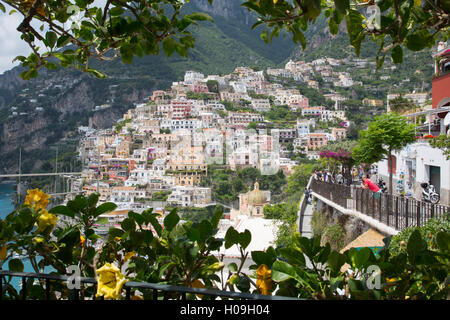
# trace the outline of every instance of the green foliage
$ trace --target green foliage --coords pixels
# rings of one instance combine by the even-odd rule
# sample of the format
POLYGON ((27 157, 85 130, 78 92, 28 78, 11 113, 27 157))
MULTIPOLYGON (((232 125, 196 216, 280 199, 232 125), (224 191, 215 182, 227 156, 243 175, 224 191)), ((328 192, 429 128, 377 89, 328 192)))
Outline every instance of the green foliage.
POLYGON ((450 161, 450 137, 444 134, 442 134, 435 138, 429 140, 429 142, 432 147, 441 149, 446 156, 448 161, 449 159, 450 161))
POLYGON ((337 223, 334 224, 326 227, 323 231, 322 237, 321 240, 323 244, 329 243, 331 248, 332 249, 338 251, 342 249, 345 245, 345 231, 341 225, 337 223))
POLYGON ((371 6, 372 2, 362 3, 352 0, 337 0, 333 2, 319 1, 307 1, 300 4, 296 1, 249 0, 241 4, 258 15, 259 19, 252 28, 262 25, 266 27, 261 33, 261 37, 265 42, 270 43, 273 37, 277 37, 284 31, 291 35, 294 42, 301 44, 303 51, 306 47, 305 35, 309 32, 310 21, 314 25, 320 18, 321 12, 328 21, 328 28, 331 34, 336 35, 339 31, 339 27, 344 21, 350 44, 354 48, 356 55, 360 55, 362 44, 368 39, 372 39, 379 47, 377 56, 378 68, 383 64, 386 54, 390 53, 393 63, 399 63, 403 61, 403 47, 415 52, 423 50, 428 47, 432 47, 439 38, 448 39, 449 35, 448 26, 440 15, 442 11, 447 12, 448 4, 431 4, 427 2, 419 3, 415 1, 383 1, 377 4, 381 10, 371 19, 369 10, 363 10, 371 6))
POLYGON ((399 96, 389 101, 390 110, 397 113, 403 113, 417 108, 417 107, 414 103, 409 100, 402 97, 403 96, 399 96))
POLYGON ((311 224, 312 234, 316 237, 322 238, 322 236, 325 230, 329 224, 328 221, 327 216, 323 213, 319 211, 313 211, 313 213, 311 219, 311 224))
POLYGON ((425 239, 426 246, 429 250, 436 251, 439 247, 437 243, 437 236, 440 231, 450 233, 450 215, 447 214, 440 218, 433 218, 429 220, 421 227, 410 227, 403 230, 398 234, 392 237, 390 242, 389 249, 392 255, 396 255, 406 252, 406 243, 413 232, 417 230, 420 232, 422 238, 425 239))
POLYGON ((414 125, 407 123, 406 118, 394 113, 389 113, 375 117, 372 122, 371 121, 367 130, 360 132, 360 139, 359 143, 354 150, 355 158, 361 163, 366 163, 371 164, 389 156, 392 151, 399 151, 408 144, 415 141, 414 125))
MULTIPOLYGON (((121 222, 120 228, 111 227, 103 244, 96 250, 93 245, 100 239, 92 225, 100 223, 98 216, 115 208, 115 204, 96 205, 99 196, 94 194, 89 197, 78 196, 66 206, 55 207, 52 211, 55 215, 73 217, 76 224, 58 225, 52 232, 40 231, 34 225, 38 216, 46 213, 36 206, 25 205, 6 217, 5 221, 0 220, 0 267, 7 263, 10 270, 23 271, 22 261, 13 258, 13 252, 21 253, 25 250, 37 272, 49 265, 53 266, 58 274, 66 274, 66 268, 73 264, 82 266, 82 276, 93 277, 96 269, 108 262, 118 265, 119 269, 124 268, 127 280, 169 284, 188 287, 201 284, 208 288, 219 288, 224 290, 259 293, 263 284, 268 294, 314 299, 445 299, 449 293, 450 235, 447 231, 438 231, 435 238, 433 251, 426 246, 420 231, 416 230, 409 235, 405 251, 395 255, 390 254, 389 241, 377 258, 369 248, 353 248, 343 253, 333 250, 329 243, 321 245, 320 236, 309 239, 302 237, 297 233, 292 233, 292 245, 251 252, 247 249, 253 237, 248 230, 240 232, 231 227, 227 231, 224 239, 215 238, 223 211, 219 210, 209 219, 180 225, 180 219, 175 208, 162 219, 150 209, 137 213, 130 211, 127 218, 121 222), (241 256, 238 263, 232 262, 227 266, 216 257, 223 244, 226 249, 236 245, 241 256), (381 270, 379 286, 370 286, 373 265, 381 270), (243 272, 243 266, 250 255, 254 263, 250 265, 250 270, 258 270, 257 274, 247 274, 243 272), (346 263, 350 267, 350 273, 343 268, 346 263), (37 255, 45 258, 36 263, 37 255), (258 272, 267 272, 262 277, 258 272), (6 255, 3 249, 6 244, 6 255)), ((31 278, 27 299, 42 299, 46 293, 43 284, 33 286, 31 278)), ((6 278, 2 299, 20 299, 20 295, 6 278)), ((53 283, 50 295, 56 300, 56 294, 67 299, 68 291, 63 283, 53 283)), ((176 293, 160 293, 159 299, 181 299, 180 295, 176 293)), ((96 294, 91 287, 81 289, 81 294, 87 299, 96 294)), ((211 299, 206 296, 187 295, 187 299, 211 299)), ((153 297, 144 292, 144 298, 148 299, 153 297)))

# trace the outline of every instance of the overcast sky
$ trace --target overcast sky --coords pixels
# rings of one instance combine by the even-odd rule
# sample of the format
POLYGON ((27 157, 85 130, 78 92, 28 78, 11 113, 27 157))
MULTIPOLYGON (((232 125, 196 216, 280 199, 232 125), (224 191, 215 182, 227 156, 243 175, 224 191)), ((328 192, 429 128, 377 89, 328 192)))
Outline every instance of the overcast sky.
MULTIPOLYGON (((13 63, 12 60, 19 55, 27 56, 31 53, 31 49, 28 47, 27 43, 20 39, 20 33, 16 30, 23 19, 23 15, 17 12, 9 16, 9 12, 12 8, 6 4, 6 13, 3 13, 0 9, 0 74, 2 74, 6 71, 11 69, 15 66, 19 65, 20 62, 17 61, 13 63)), ((106 0, 95 0, 91 6, 103 6, 106 0)), ((41 26, 37 22, 31 24, 37 29, 41 26)))
POLYGON ((0 74, 18 65, 21 62, 11 62, 16 56, 21 55, 27 56, 31 51, 28 46, 27 43, 20 39, 20 33, 16 30, 22 20, 22 15, 18 13, 10 15, 8 13, 4 13, 0 11, 0 74))

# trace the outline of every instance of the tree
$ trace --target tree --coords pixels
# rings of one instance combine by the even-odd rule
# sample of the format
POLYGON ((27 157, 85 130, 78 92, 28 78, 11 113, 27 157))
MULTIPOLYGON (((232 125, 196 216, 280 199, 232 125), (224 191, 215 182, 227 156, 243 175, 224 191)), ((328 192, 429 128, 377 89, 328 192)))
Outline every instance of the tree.
POLYGON ((206 83, 209 92, 219 93, 219 84, 217 80, 208 80, 206 83))
POLYGON ((106 0, 103 7, 99 7, 94 0, 72 1, 66 1, 58 0, 54 1, 32 0, 20 1, 6 0, 0 2, 0 10, 6 12, 5 4, 13 9, 9 14, 18 13, 23 15, 23 19, 17 29, 21 34, 22 38, 33 51, 28 57, 22 56, 15 57, 28 69, 21 74, 22 79, 28 79, 37 77, 39 68, 58 69, 58 64, 62 67, 74 67, 82 71, 90 73, 99 78, 106 78, 105 74, 90 67, 89 62, 91 58, 102 60, 111 60, 120 56, 124 63, 131 63, 134 57, 153 54, 157 55, 160 51, 160 45, 166 55, 170 56, 175 52, 184 57, 188 56, 188 49, 193 47, 195 39, 187 29, 192 24, 198 24, 198 21, 214 21, 209 15, 201 12, 195 12, 185 15, 181 13, 185 1, 172 0, 150 1, 106 0), (39 29, 35 28, 35 23, 44 26, 39 29))
MULTIPOLYGON (((356 160, 353 156, 353 150, 357 145, 356 141, 345 140, 330 144, 329 144, 323 148, 320 154, 320 158, 327 159, 327 164, 332 167, 337 163, 342 165, 342 171, 343 175, 346 179, 348 184, 350 185, 352 180, 351 173, 352 167, 356 164, 356 160)), ((336 171, 335 167, 332 171, 336 171)))
POLYGON ((354 149, 354 157, 361 163, 372 164, 386 158, 388 159, 389 169, 389 193, 392 194, 392 174, 393 170, 392 165, 392 152, 400 150, 408 144, 415 141, 415 125, 407 123, 406 118, 395 113, 388 113, 376 117, 370 122, 367 130, 360 131, 360 139, 358 144, 354 149))
MULTIPOLYGON (((210 16, 202 12, 182 14, 182 8, 190 1, 174 0, 105 0, 103 6, 98 6, 94 0, 63 1, 23 0, 0 0, 0 8, 3 12, 12 7, 11 13, 21 14, 23 19, 17 28, 22 38, 33 51, 28 57, 20 56, 15 58, 27 69, 20 75, 24 80, 37 77, 39 68, 57 69, 58 65, 62 67, 73 67, 103 79, 105 74, 89 66, 89 62, 92 58, 100 60, 111 60, 120 56, 124 63, 131 63, 135 56, 159 54, 161 45, 164 53, 169 57, 176 51, 180 56, 187 57, 189 48, 193 48, 195 40, 187 27, 200 21, 213 21, 210 16)), ((306 40, 305 33, 310 25, 314 25, 322 13, 327 18, 330 33, 334 35, 339 32, 339 27, 344 20, 351 45, 359 56, 361 43, 367 39, 371 39, 379 44, 376 66, 380 67, 389 51, 394 63, 401 63, 403 59, 403 47, 413 51, 420 51, 435 44, 436 40, 445 40, 449 38, 450 1, 426 0, 381 0, 376 6, 374 0, 249 0, 241 5, 260 16, 252 28, 262 25, 267 27, 261 32, 261 38, 268 43, 276 36, 287 33, 291 35, 294 42, 306 49, 306 40)), ((209 4, 213 5, 213 0, 208 0, 209 4)))
POLYGON ((389 106, 391 111, 394 112, 399 113, 403 113, 417 108, 417 107, 414 103, 400 95, 400 96, 397 97, 389 101, 389 106))
POLYGON ((429 142, 432 147, 441 149, 446 156, 448 161, 449 159, 450 161, 450 136, 443 134, 442 134, 437 137, 429 140, 429 142))
POLYGON ((449 24, 450 14, 450 2, 432 0, 428 1, 414 0, 381 0, 376 5, 374 0, 296 0, 292 1, 280 0, 249 0, 242 5, 258 14, 258 21, 251 28, 255 28, 263 23, 266 27, 261 34, 261 38, 269 44, 274 36, 278 36, 286 31, 291 34, 294 42, 300 43, 304 51, 307 46, 305 32, 310 24, 314 24, 319 16, 323 13, 328 20, 329 32, 334 35, 338 34, 340 25, 344 20, 350 43, 355 49, 356 54, 359 55, 361 43, 367 39, 371 39, 378 43, 377 66, 381 67, 387 53, 390 53, 393 63, 399 63, 403 62, 403 47, 413 51, 420 51, 435 44, 438 39, 447 40, 450 34, 449 24))

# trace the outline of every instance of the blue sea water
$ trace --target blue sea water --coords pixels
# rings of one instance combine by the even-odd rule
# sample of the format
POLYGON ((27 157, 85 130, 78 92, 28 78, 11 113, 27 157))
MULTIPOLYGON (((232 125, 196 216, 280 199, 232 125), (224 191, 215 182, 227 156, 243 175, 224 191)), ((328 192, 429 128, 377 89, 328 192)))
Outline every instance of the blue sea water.
MULTIPOLYGON (((14 206, 11 201, 11 197, 13 196, 15 191, 13 190, 14 185, 10 184, 0 184, 0 219, 4 219, 9 214, 14 211, 14 206)), ((30 259, 22 259, 24 266, 24 272, 35 272, 29 260, 30 259)), ((11 284, 17 289, 19 288, 20 278, 15 277, 11 280, 11 284)), ((8 271, 8 264, 7 263, 2 267, 8 271)), ((45 270, 47 273, 50 269, 45 270)))

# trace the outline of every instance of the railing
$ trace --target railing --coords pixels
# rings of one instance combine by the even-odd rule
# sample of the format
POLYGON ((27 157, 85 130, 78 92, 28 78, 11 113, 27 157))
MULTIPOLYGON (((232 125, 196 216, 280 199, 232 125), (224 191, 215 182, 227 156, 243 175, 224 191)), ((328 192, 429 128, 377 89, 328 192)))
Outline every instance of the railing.
POLYGON ((446 214, 450 213, 450 207, 444 205, 434 204, 417 200, 412 198, 401 196, 385 194, 381 194, 380 198, 375 199, 372 191, 354 186, 348 186, 314 180, 312 184, 312 191, 332 201, 346 209, 351 209, 371 217, 388 226, 400 231, 406 228, 414 226, 422 226, 431 218, 439 218, 446 214))
POLYGON ((311 189, 315 192, 328 199, 336 203, 342 207, 347 209, 347 199, 351 198, 351 187, 341 184, 332 183, 324 182, 313 179, 311 185, 311 189))
MULTIPOLYGON (((131 289, 138 289, 141 293, 142 291, 151 292, 151 300, 167 300, 171 299, 184 300, 188 299, 188 294, 192 295, 191 299, 195 299, 195 295, 201 295, 208 296, 212 299, 219 297, 227 299, 240 300, 304 300, 297 298, 256 294, 210 289, 186 287, 153 283, 128 281, 124 284, 125 296, 125 300, 131 300, 131 289)), ((22 279, 22 288, 19 293, 22 300, 27 300, 29 297, 28 284, 36 279, 40 282, 43 293, 43 300, 56 300, 55 291, 52 291, 52 285, 56 282, 63 282, 72 281, 71 276, 51 274, 32 273, 5 271, 0 270, 0 302, 3 298, 4 290, 4 284, 6 284, 6 277, 18 277, 22 279)), ((97 282, 95 278, 80 277, 79 281, 82 285, 84 289, 71 289, 67 300, 84 300, 82 292, 86 289, 90 289, 95 297, 97 282)), ((97 300, 103 300, 102 297, 97 300)))

